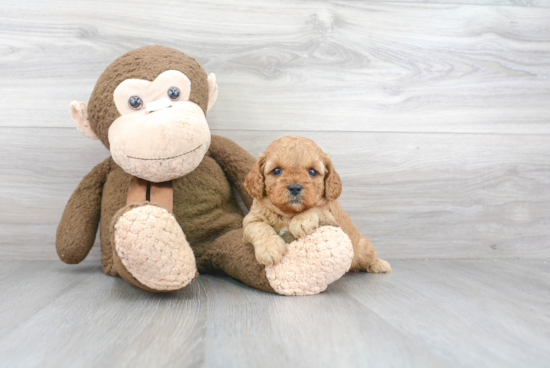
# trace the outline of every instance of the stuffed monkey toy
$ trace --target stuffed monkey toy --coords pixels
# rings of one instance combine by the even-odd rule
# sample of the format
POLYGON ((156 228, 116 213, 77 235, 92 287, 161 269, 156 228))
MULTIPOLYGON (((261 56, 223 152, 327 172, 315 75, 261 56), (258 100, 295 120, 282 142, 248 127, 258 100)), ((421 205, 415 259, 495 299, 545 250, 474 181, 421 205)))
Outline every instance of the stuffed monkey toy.
POLYGON ((111 153, 110 157, 95 167, 82 180, 68 201, 57 231, 56 248, 61 261, 71 264, 79 263, 87 256, 94 242, 97 230, 100 225, 103 270, 106 274, 120 277, 135 286, 150 291, 171 291, 183 288, 194 280, 198 273, 225 273, 254 288, 282 294, 313 294, 324 290, 328 284, 342 276, 349 269, 352 255, 350 240, 338 227, 324 226, 307 237, 293 241, 294 255, 288 257, 291 273, 285 271, 284 264, 267 275, 265 267, 256 261, 253 245, 243 242, 243 213, 231 187, 235 188, 248 209, 253 201, 242 184, 257 160, 230 139, 210 134, 206 119, 207 112, 215 103, 218 92, 215 75, 207 75, 195 59, 177 50, 162 46, 146 46, 126 53, 109 65, 97 81, 88 104, 71 102, 70 113, 79 131, 87 137, 100 140, 111 153), (335 265, 329 252, 307 253, 313 238, 317 248, 324 243, 343 244, 342 261, 335 265), (306 257, 314 257, 324 268, 309 272, 308 267, 312 261, 306 257))

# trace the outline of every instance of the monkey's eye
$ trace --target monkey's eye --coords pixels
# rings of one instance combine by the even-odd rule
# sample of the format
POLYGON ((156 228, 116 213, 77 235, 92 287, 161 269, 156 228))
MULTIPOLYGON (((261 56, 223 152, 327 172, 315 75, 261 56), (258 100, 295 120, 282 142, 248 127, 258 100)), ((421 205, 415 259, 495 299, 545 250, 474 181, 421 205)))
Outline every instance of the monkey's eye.
POLYGON ((133 109, 138 110, 143 106, 143 100, 138 96, 133 96, 129 98, 128 102, 129 106, 133 109))
POLYGON ((170 87, 167 92, 168 97, 172 100, 177 100, 180 96, 180 92, 179 88, 175 87, 170 87))
POLYGON ((317 176, 318 172, 317 171, 313 169, 309 169, 309 175, 313 177, 317 176))
POLYGON ((282 169, 280 168, 277 168, 273 169, 271 173, 276 176, 280 175, 282 173, 282 169))

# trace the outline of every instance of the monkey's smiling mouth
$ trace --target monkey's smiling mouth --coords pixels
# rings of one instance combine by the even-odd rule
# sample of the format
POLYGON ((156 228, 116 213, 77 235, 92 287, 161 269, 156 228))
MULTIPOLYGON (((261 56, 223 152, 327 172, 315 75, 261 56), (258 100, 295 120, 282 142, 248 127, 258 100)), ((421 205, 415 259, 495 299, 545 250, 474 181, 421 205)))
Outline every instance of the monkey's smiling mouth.
POLYGON ((182 153, 182 154, 170 157, 162 158, 142 158, 130 156, 127 155, 127 158, 137 159, 138 160, 153 161, 157 161, 168 160, 180 157, 186 155, 195 151, 201 147, 202 147, 203 144, 202 144, 197 147, 187 152, 182 153))

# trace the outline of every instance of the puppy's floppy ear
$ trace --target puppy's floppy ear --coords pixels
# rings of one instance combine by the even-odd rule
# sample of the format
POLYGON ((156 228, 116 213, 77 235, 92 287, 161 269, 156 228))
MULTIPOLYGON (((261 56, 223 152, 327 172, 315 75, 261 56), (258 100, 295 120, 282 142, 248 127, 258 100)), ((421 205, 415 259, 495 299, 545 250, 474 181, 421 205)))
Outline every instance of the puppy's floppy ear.
POLYGON ((265 163, 266 157, 265 153, 260 153, 257 161, 252 170, 248 174, 245 180, 244 186, 252 197, 259 199, 264 196, 264 189, 265 185, 264 181, 263 166, 265 163))
POLYGON ((340 178, 338 174, 335 170, 333 166, 332 161, 327 153, 324 157, 324 163, 326 168, 325 181, 325 197, 329 200, 336 200, 340 195, 342 191, 342 184, 340 178))

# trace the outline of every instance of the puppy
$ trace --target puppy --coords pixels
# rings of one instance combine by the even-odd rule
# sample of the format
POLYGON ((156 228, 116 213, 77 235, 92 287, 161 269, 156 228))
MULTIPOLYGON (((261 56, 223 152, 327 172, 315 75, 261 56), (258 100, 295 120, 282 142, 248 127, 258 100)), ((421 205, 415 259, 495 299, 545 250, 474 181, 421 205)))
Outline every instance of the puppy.
POLYGON ((287 250, 287 242, 281 237, 289 231, 294 237, 302 237, 311 233, 322 224, 337 224, 350 238, 353 244, 354 256, 350 270, 378 273, 391 271, 390 263, 378 258, 372 243, 357 230, 348 216, 337 201, 342 189, 341 181, 328 155, 324 153, 316 143, 309 139, 296 136, 288 136, 273 141, 264 153, 260 154, 255 166, 247 176, 245 182, 245 187, 254 199, 250 212, 244 219, 244 240, 253 244, 258 262, 264 265, 278 264, 287 250))

